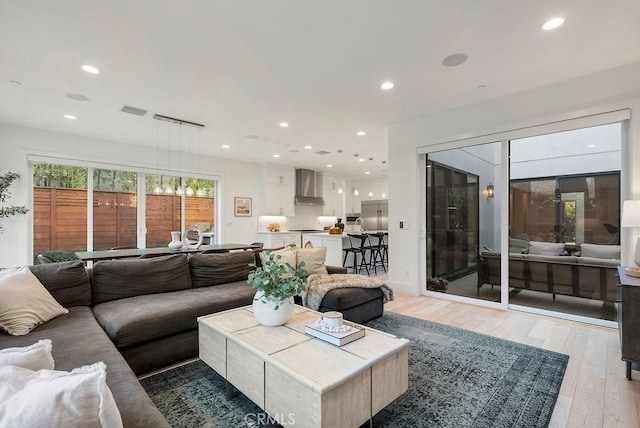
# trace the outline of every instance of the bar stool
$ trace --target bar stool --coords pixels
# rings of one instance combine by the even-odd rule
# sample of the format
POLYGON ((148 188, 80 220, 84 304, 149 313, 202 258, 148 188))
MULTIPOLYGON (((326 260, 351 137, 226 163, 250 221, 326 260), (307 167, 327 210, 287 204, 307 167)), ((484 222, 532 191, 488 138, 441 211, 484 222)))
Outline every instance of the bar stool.
POLYGON ((374 272, 377 276, 377 266, 381 266, 386 274, 386 269, 384 256, 385 248, 385 243, 384 241, 385 235, 382 231, 377 233, 369 235, 369 242, 371 246, 367 247, 370 251, 369 265, 374 269, 374 272), (375 244, 371 243, 371 237, 377 238, 377 242, 375 244))
POLYGON ((366 249, 366 243, 368 239, 368 235, 363 233, 364 234, 347 234, 351 247, 343 249, 344 255, 343 263, 343 267, 351 268, 355 274, 362 270, 363 265, 367 271, 367 275, 369 275, 369 267, 365 257, 366 249), (347 258, 350 253, 354 254, 353 255, 353 266, 350 267, 346 265, 347 258), (357 263, 358 254, 361 254, 360 264, 357 263), (354 247, 354 240, 360 242, 354 247))

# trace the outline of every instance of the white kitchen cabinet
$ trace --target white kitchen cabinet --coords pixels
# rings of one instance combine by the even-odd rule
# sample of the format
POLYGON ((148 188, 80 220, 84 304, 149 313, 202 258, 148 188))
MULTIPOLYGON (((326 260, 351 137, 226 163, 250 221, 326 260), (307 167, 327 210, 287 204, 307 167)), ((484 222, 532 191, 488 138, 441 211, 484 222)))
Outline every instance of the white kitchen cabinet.
POLYGON ((295 216, 295 211, 294 199, 295 197, 295 169, 291 167, 277 167, 268 165, 263 168, 264 190, 263 194, 264 196, 260 215, 295 216))
POLYGON ((344 219, 343 198, 344 194, 338 193, 338 188, 342 187, 344 191, 344 186, 340 177, 324 174, 323 179, 323 197, 325 204, 323 207, 323 215, 330 216, 335 216, 344 219))
POLYGON ((266 232, 264 233, 258 233, 257 242, 264 242, 264 248, 267 249, 280 248, 289 245, 295 245, 300 248, 301 240, 301 234, 294 232, 266 232))
POLYGON ((332 266, 342 266, 343 248, 343 235, 331 235, 327 236, 326 234, 302 234, 302 243, 303 247, 308 241, 315 247, 326 247, 327 251, 325 264, 332 266))

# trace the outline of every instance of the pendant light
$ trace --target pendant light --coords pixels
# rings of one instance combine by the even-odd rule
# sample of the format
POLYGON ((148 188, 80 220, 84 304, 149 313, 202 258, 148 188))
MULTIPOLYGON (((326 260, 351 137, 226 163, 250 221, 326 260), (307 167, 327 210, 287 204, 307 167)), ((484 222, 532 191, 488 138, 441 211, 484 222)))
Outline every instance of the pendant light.
POLYGON ((341 169, 342 163, 342 155, 343 151, 342 149, 338 149, 339 157, 339 169, 338 173, 340 178, 339 188, 338 186, 337 193, 339 194, 343 194, 342 181, 343 181, 341 169))
POLYGON ((171 139, 171 124, 169 121, 168 128, 167 151, 168 156, 168 160, 169 180, 166 187, 165 186, 164 193, 167 194, 174 194, 174 189, 171 185, 171 147, 170 143, 171 139))
POLYGON ((162 192, 161 184, 160 165, 160 124, 158 121, 157 126, 157 158, 156 167, 157 165, 156 173, 156 177, 158 181, 155 182, 155 186, 153 189, 153 194, 161 194, 162 192))
MULTIPOLYGON (((191 140, 192 142, 191 135, 191 127, 189 127, 189 172, 193 174, 192 163, 192 147, 191 140)), ((190 197, 194 195, 194 190, 190 185, 186 187, 185 192, 186 196, 190 197)), ((193 182, 193 179, 190 180, 193 182)))
MULTIPOLYGON (((356 174, 356 178, 358 178, 358 160, 359 154, 354 154, 354 158, 355 168, 354 170, 356 174)), ((355 188, 354 186, 353 194, 354 196, 358 196, 359 194, 359 192, 357 188, 357 183, 354 183, 355 188)))

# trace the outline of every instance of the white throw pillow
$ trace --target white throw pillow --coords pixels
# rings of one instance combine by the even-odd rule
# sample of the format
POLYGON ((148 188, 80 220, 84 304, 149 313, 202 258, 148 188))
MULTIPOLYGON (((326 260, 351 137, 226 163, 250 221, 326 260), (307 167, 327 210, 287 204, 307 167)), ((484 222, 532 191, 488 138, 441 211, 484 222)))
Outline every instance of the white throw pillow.
POLYGON ((57 302, 29 269, 28 267, 23 267, 16 271, 0 276, 0 323, 0 328, 6 330, 9 334, 17 336, 26 334, 39 325, 61 315, 69 312, 57 302))
POLYGON ((7 365, 16 366, 32 370, 39 370, 43 369, 54 370, 54 361, 51 353, 52 343, 50 339, 43 339, 32 345, 25 347, 17 347, 0 349, 0 366, 7 365))
POLYGON ((296 266, 300 264, 301 261, 304 261, 305 276, 313 274, 329 274, 325 265, 327 247, 318 247, 314 248, 296 249, 296 266))
POLYGON ((537 255, 542 255, 557 256, 561 255, 564 251, 565 243, 557 243, 534 241, 529 241, 529 250, 528 254, 537 255))
POLYGON ((35 371, 15 366, 0 366, 0 427, 87 427, 118 428, 122 427, 122 420, 110 390, 106 384, 106 368, 105 363, 99 362, 92 365, 75 369, 70 372, 47 370, 35 371))

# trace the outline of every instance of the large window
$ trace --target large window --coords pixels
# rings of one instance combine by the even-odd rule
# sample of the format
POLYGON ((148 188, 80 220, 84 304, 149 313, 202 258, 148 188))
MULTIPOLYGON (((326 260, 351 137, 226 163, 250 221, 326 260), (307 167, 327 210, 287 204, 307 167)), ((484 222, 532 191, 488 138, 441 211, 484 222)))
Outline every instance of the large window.
POLYGON ((76 251, 137 247, 141 233, 146 230, 143 246, 150 247, 168 245, 171 231, 181 231, 193 226, 198 227, 205 237, 205 243, 213 243, 215 224, 214 211, 216 181, 198 178, 153 174, 143 174, 131 171, 110 169, 98 169, 41 163, 33 163, 34 189, 34 258, 39 254, 44 254, 55 260, 72 260, 76 251), (144 214, 141 218, 139 206, 144 203, 144 214), (144 183, 144 191, 140 189, 139 182, 144 183))

